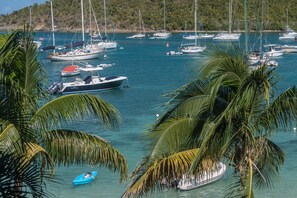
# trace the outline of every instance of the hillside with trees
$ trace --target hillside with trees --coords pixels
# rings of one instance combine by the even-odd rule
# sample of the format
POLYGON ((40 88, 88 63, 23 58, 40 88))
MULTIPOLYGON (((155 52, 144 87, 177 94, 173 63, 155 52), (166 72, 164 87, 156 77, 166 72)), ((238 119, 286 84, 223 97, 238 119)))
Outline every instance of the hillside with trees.
MULTIPOLYGON (((151 31, 163 29, 163 0, 106 0, 107 13, 108 17, 108 28, 117 31, 135 31, 138 27, 138 10, 140 9, 142 16, 143 22, 147 31, 151 31)), ((214 1, 206 0, 198 0, 199 7, 198 10, 198 26, 201 30, 210 31, 228 30, 228 0, 218 0, 214 1)), ((269 30, 282 30, 286 24, 286 9, 288 9, 289 17, 289 25, 296 30, 297 24, 297 14, 295 11, 297 6, 294 0, 278 1, 280 0, 265 0, 264 5, 264 29, 269 30)), ((194 8, 194 0, 166 0, 166 24, 168 30, 173 31, 193 30, 194 24, 193 14, 194 8)), ((81 19, 80 0, 53 0, 54 18, 57 31, 75 31, 79 29, 81 25, 81 19)), ((31 6, 32 14, 32 22, 33 26, 36 31, 49 31, 51 27, 50 0, 42 4, 35 4, 31 6)), ((20 29, 25 24, 29 22, 29 7, 27 7, 7 15, 0 15, 0 25, 1 29, 20 29)), ((260 23, 261 1, 257 0, 248 0, 249 22, 249 29, 256 30, 260 23)), ((243 0, 233 0, 233 16, 232 20, 233 30, 244 30, 244 15, 243 0)), ((98 23, 102 30, 104 21, 103 0, 92 1, 98 23)), ((86 25, 87 23, 89 10, 88 5, 89 1, 85 0, 84 5, 86 25)))

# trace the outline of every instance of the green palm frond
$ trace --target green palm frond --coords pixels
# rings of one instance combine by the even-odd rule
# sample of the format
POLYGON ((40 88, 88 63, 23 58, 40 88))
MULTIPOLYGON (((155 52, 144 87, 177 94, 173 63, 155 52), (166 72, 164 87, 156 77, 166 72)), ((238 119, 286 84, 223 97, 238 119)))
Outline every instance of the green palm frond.
POLYGON ((288 89, 277 97, 261 114, 255 121, 255 128, 256 126, 259 131, 264 131, 269 134, 269 132, 274 131, 274 129, 281 127, 287 127, 293 125, 292 121, 297 119, 297 90, 296 86, 293 87, 288 89))
MULTIPOLYGON (((178 180, 182 178, 182 175, 188 173, 192 162, 198 150, 199 149, 192 149, 173 154, 169 156, 158 159, 155 160, 146 167, 143 167, 142 173, 138 172, 140 175, 136 175, 132 183, 123 195, 123 197, 139 197, 151 190, 156 190, 161 188, 161 182, 164 177, 169 181, 173 181, 174 179, 178 180)), ((201 165, 201 169, 206 169, 213 166, 213 163, 210 161, 206 161, 201 165)))
POLYGON ((50 177, 46 172, 41 172, 39 167, 37 163, 32 163, 32 161, 24 161, 24 156, 20 155, 14 155, 10 153, 9 154, 4 152, 0 151, 0 179, 1 183, 0 192, 0 197, 54 197, 51 193, 45 191, 46 189, 46 185, 43 180, 50 177))
POLYGON ((22 145, 21 138, 20 134, 16 127, 12 124, 10 124, 4 129, 0 135, 0 151, 10 150, 10 152, 16 151, 16 153, 22 153, 23 149, 22 145))
POLYGON ((103 100, 97 97, 92 95, 82 94, 70 94, 55 99, 49 102, 39 109, 32 118, 32 122, 36 127, 40 127, 44 130, 51 128, 54 126, 59 126, 61 121, 71 122, 76 120, 81 119, 85 116, 94 115, 107 127, 116 127, 121 122, 118 111, 110 104, 103 100))
POLYGON ((152 139, 151 144, 155 146, 152 148, 151 157, 150 155, 151 160, 162 157, 163 156, 167 156, 173 153, 175 153, 185 149, 188 138, 189 139, 193 132, 194 128, 194 123, 195 121, 189 118, 178 118, 174 119, 169 119, 168 121, 164 122, 151 132, 149 134, 150 139, 152 139))
POLYGON ((273 188, 275 183, 278 179, 279 178, 279 174, 280 166, 283 165, 285 159, 285 155, 281 148, 277 146, 277 145, 267 138, 263 137, 258 137, 260 138, 256 138, 254 155, 254 159, 255 165, 257 168, 255 171, 254 175, 255 179, 255 187, 258 188, 262 188, 264 187, 272 189, 273 188))
POLYGON ((125 180, 127 176, 127 162, 123 155, 115 148, 108 142, 104 139, 98 136, 92 135, 85 133, 76 131, 64 130, 56 130, 47 132, 44 140, 45 148, 55 163, 59 165, 67 165, 74 164, 83 165, 81 164, 99 165, 107 167, 113 171, 119 171, 121 175, 121 181, 125 180))

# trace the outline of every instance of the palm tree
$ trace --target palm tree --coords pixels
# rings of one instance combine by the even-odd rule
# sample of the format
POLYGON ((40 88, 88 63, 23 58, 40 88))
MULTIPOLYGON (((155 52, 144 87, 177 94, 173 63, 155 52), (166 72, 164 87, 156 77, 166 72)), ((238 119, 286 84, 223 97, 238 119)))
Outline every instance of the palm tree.
MULTIPOLYGON (((83 94, 77 95, 76 94, 59 97, 49 101, 50 97, 43 87, 46 78, 43 66, 37 59, 38 55, 33 40, 32 32, 26 30, 23 32, 17 32, 7 37, 5 42, 0 47, 0 137, 0 151, 6 151, 9 155, 24 156, 23 159, 29 164, 36 162, 40 163, 42 171, 50 170, 53 174, 55 164, 59 165, 82 164, 100 165, 108 167, 111 171, 120 171, 120 181, 126 180, 127 174, 127 162, 123 155, 106 140, 96 135, 91 135, 80 131, 61 129, 61 122, 70 123, 85 116, 94 115, 100 123, 109 128, 118 126, 121 120, 118 112, 112 105, 97 97, 92 95, 83 94)), ((22 182, 23 175, 18 182, 22 182)))
POLYGON ((183 174, 198 174, 202 171, 206 171, 219 161, 224 161, 232 167, 233 173, 233 179, 226 191, 226 197, 254 197, 254 188, 265 187, 273 187, 275 180, 278 176, 280 167, 284 162, 285 158, 284 153, 277 145, 270 140, 271 135, 280 127, 288 127, 297 116, 297 91, 296 87, 289 88, 284 92, 275 97, 276 93, 276 78, 274 69, 268 69, 264 65, 257 70, 251 71, 246 64, 244 55, 238 47, 234 46, 227 48, 214 48, 209 54, 209 58, 204 64, 199 78, 170 94, 171 98, 167 104, 167 110, 154 126, 149 133, 151 147, 150 152, 141 165, 138 166, 132 174, 133 179, 131 184, 123 195, 125 197, 137 197, 151 190, 155 190, 162 186, 161 182, 164 177, 170 182, 176 179, 179 180, 183 174))

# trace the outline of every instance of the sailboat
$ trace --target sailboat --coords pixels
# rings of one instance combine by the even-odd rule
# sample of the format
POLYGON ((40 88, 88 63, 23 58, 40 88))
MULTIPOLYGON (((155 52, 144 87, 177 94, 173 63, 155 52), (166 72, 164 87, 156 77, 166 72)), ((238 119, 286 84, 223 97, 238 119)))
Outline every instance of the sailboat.
POLYGON ((140 10, 139 8, 139 33, 133 35, 126 38, 145 38, 146 35, 142 32, 144 32, 144 29, 142 25, 143 24, 140 10))
POLYGON ((150 39, 166 39, 170 37, 171 35, 171 33, 166 30, 166 4, 165 0, 163 1, 164 5, 163 8, 164 6, 164 29, 160 31, 153 34, 153 37, 150 37, 150 39))
MULTIPOLYGON (((32 16, 31 9, 33 8, 29 7, 29 27, 32 28, 32 17, 31 14, 32 16)), ((33 42, 36 46, 37 50, 42 44, 41 40, 36 41, 35 39, 33 42)))
POLYGON ((279 40, 295 40, 295 39, 297 36, 297 32, 296 32, 292 29, 289 27, 288 22, 288 8, 286 11, 287 19, 287 23, 285 28, 285 32, 280 35, 279 40))
MULTIPOLYGON (((67 52, 62 52, 64 53, 59 52, 55 52, 50 55, 49 58, 52 61, 71 61, 76 60, 74 61, 82 60, 86 60, 99 58, 102 54, 103 55, 104 50, 102 49, 96 48, 92 48, 83 46, 83 48, 81 49, 74 49, 76 50, 71 49, 71 51, 67 52)), ((83 0, 81 0, 81 6, 82 26, 82 40, 83 40, 82 44, 84 45, 85 40, 84 33, 84 23, 83 4, 83 0)), ((53 38, 53 46, 55 46, 55 42, 54 31, 55 26, 53 24, 53 17, 52 4, 52 0, 51 2, 52 24, 53 38)), ((74 47, 72 43, 70 46, 72 48, 74 47)))
POLYGON ((117 47, 117 42, 109 40, 108 38, 107 31, 107 22, 106 7, 106 3, 105 1, 107 0, 104 0, 104 37, 101 37, 101 41, 98 44, 99 50, 100 48, 105 49, 116 49, 117 47))
POLYGON ((195 4, 194 19, 195 38, 195 42, 194 43, 186 44, 182 44, 181 48, 181 52, 185 54, 192 54, 202 52, 207 48, 205 46, 201 46, 197 45, 197 41, 198 37, 197 32, 197 0, 195 0, 195 4))
POLYGON ((239 33, 231 33, 232 25, 232 8, 233 0, 229 0, 229 28, 228 33, 220 33, 216 35, 213 39, 214 40, 223 40, 234 41, 238 41, 240 37, 241 34, 239 33))

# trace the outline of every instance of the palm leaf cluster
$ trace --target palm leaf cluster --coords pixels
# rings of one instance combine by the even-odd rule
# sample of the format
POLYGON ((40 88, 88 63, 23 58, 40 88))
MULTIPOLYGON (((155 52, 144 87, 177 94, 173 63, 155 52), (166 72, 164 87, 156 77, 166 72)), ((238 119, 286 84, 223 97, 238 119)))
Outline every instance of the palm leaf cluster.
POLYGON ((254 197, 254 188, 265 187, 272 188, 278 176, 280 166, 284 163, 285 157, 284 152, 269 138, 278 128, 290 126, 297 116, 297 87, 288 88, 285 92, 278 94, 276 89, 277 77, 274 70, 263 66, 253 71, 248 68, 245 57, 240 48, 236 46, 231 47, 212 47, 207 57, 209 57, 202 67, 200 75, 197 79, 185 85, 169 95, 170 99, 166 104, 166 111, 148 133, 148 138, 150 146, 150 152, 140 165, 132 173, 132 182, 123 195, 125 197, 137 197, 154 190, 159 189, 165 177, 169 182, 181 179, 183 174, 192 174, 197 175, 212 168, 218 161, 223 161, 232 167, 232 179, 226 191, 226 197, 254 197), (189 158, 189 152, 196 150, 194 152, 189 158))
MULTIPOLYGON (((106 140, 96 135, 93 135, 79 131, 63 129, 61 123, 71 123, 78 119, 81 119, 87 116, 95 116, 100 124, 104 125, 107 128, 118 127, 121 121, 118 111, 110 104, 96 96, 84 94, 78 95, 68 95, 51 100, 44 88, 46 76, 43 65, 37 60, 38 54, 35 46, 33 42, 33 36, 31 32, 26 29, 22 32, 17 32, 4 37, 5 41, 0 44, 0 151, 5 153, 7 156, 17 160, 21 156, 24 164, 27 164, 22 169, 25 175, 29 171, 31 166, 39 167, 39 170, 35 168, 35 177, 43 181, 43 176, 54 173, 54 165, 61 165, 82 164, 100 165, 108 167, 110 170, 120 172, 121 181, 125 180, 127 176, 127 162, 123 155, 106 140)), ((33 195, 38 191, 43 192, 44 182, 40 182, 40 188, 33 187, 32 185, 27 185, 22 174, 18 174, 20 175, 16 183, 21 187, 18 189, 29 189, 23 192, 31 191, 33 195)), ((7 171, 4 166, 4 169, 0 169, 4 176, 7 171)), ((4 197, 9 195, 7 190, 2 192, 4 197)), ((12 192, 19 188, 10 188, 12 192)), ((12 168, 22 164, 17 163, 12 168)), ((11 176, 11 182, 15 181, 11 176)))

